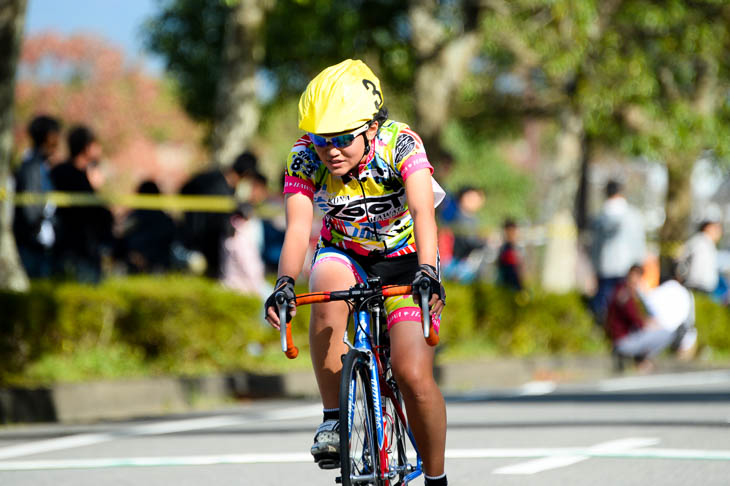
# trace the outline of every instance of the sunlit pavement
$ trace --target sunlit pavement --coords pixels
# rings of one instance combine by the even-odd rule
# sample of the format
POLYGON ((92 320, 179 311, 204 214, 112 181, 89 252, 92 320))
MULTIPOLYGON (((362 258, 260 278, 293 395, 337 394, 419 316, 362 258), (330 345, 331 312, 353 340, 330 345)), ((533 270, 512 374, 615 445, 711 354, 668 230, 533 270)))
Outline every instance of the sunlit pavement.
MULTIPOLYGON (((612 379, 583 385, 560 386, 550 382, 532 382, 516 388, 483 390, 448 396, 449 429, 447 443, 447 468, 451 484, 557 485, 574 484, 614 485, 679 484, 727 485, 730 473, 730 370, 612 379)), ((85 425, 49 425, 15 426, 0 429, 0 484, 19 485, 175 484, 179 485, 211 483, 272 485, 277 484, 315 485, 334 484, 336 472, 318 470, 307 453, 322 411, 315 402, 257 401, 212 413, 85 425)), ((411 484, 423 484, 420 478, 411 484)))

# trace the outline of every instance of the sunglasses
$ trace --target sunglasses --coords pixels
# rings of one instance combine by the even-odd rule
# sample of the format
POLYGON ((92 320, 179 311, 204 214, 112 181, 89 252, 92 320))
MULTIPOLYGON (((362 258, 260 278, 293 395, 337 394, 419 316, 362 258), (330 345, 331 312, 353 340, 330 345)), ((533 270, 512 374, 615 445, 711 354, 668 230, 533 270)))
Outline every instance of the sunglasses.
POLYGON ((322 136, 311 133, 309 135, 311 142, 317 147, 323 148, 330 144, 336 148, 345 148, 349 146, 353 143, 357 136, 365 132, 369 128, 370 124, 369 123, 351 132, 327 138, 322 136))

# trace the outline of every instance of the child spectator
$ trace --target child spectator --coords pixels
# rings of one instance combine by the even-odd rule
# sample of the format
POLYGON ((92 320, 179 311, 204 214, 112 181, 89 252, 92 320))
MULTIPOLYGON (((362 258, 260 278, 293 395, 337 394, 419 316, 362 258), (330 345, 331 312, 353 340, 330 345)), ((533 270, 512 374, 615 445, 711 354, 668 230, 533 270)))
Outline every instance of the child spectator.
POLYGON ((522 290, 523 286, 522 281, 522 258, 517 246, 518 232, 517 224, 512 219, 506 219, 503 225, 504 242, 500 248, 497 261, 498 272, 497 283, 502 286, 509 288, 516 291, 522 290))

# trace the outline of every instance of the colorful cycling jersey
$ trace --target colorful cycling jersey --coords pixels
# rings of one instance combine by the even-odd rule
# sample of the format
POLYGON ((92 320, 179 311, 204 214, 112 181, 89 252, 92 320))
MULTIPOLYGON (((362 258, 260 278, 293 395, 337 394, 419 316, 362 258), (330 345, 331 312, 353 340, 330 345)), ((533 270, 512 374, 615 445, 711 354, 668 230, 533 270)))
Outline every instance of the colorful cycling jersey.
POLYGON ((415 171, 426 169, 433 173, 420 137, 405 124, 388 120, 384 123, 370 146, 370 150, 366 158, 358 167, 358 175, 333 176, 320 160, 308 135, 301 137, 295 144, 288 158, 285 179, 284 193, 302 193, 310 197, 324 214, 319 246, 333 246, 354 252, 361 255, 393 257, 416 252, 412 218, 408 210, 404 182, 415 171))

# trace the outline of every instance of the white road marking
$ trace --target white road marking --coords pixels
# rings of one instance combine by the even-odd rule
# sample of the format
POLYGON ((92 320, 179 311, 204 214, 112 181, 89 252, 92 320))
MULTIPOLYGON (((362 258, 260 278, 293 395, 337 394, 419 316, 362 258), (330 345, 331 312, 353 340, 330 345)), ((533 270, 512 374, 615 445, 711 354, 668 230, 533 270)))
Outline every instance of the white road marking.
POLYGON ((233 415, 160 422, 129 427, 112 432, 87 434, 82 434, 0 448, 0 459, 7 459, 36 454, 92 445, 124 438, 137 436, 160 435, 186 431, 210 429, 251 423, 302 418, 321 415, 321 406, 312 406, 300 407, 277 410, 251 416, 243 416, 233 415))
POLYGON ((557 386, 555 382, 551 381, 534 381, 523 384, 520 388, 519 396, 534 396, 543 395, 551 393, 555 390, 557 386))
POLYGON ((626 438, 602 443, 588 448, 589 454, 559 455, 551 455, 530 461, 522 463, 501 467, 493 471, 494 474, 515 475, 528 475, 537 473, 542 471, 564 467, 578 463, 587 460, 595 454, 608 453, 620 453, 625 451, 642 447, 647 447, 659 443, 659 439, 653 438, 626 438))
MULTIPOLYGON (((216 455, 108 458, 86 459, 0 461, 0 471, 44 470, 61 469, 85 469, 138 467, 204 466, 230 464, 267 464, 308 463, 312 462, 311 454, 304 452, 287 452, 283 453, 267 453, 216 455)), ((607 447, 611 442, 590 448, 518 448, 450 449, 445 452, 448 459, 495 459, 512 458, 571 459, 576 457, 589 458, 671 459, 680 460, 711 460, 730 461, 730 450, 668 449, 650 448, 627 450, 618 450, 614 447, 607 447)), ((614 445, 621 445, 621 441, 614 441, 614 445)))
POLYGON ((599 390, 609 392, 671 387, 688 386, 693 386, 717 384, 730 383, 730 370, 718 370, 711 371, 683 373, 639 376, 603 380, 598 383, 599 390))

